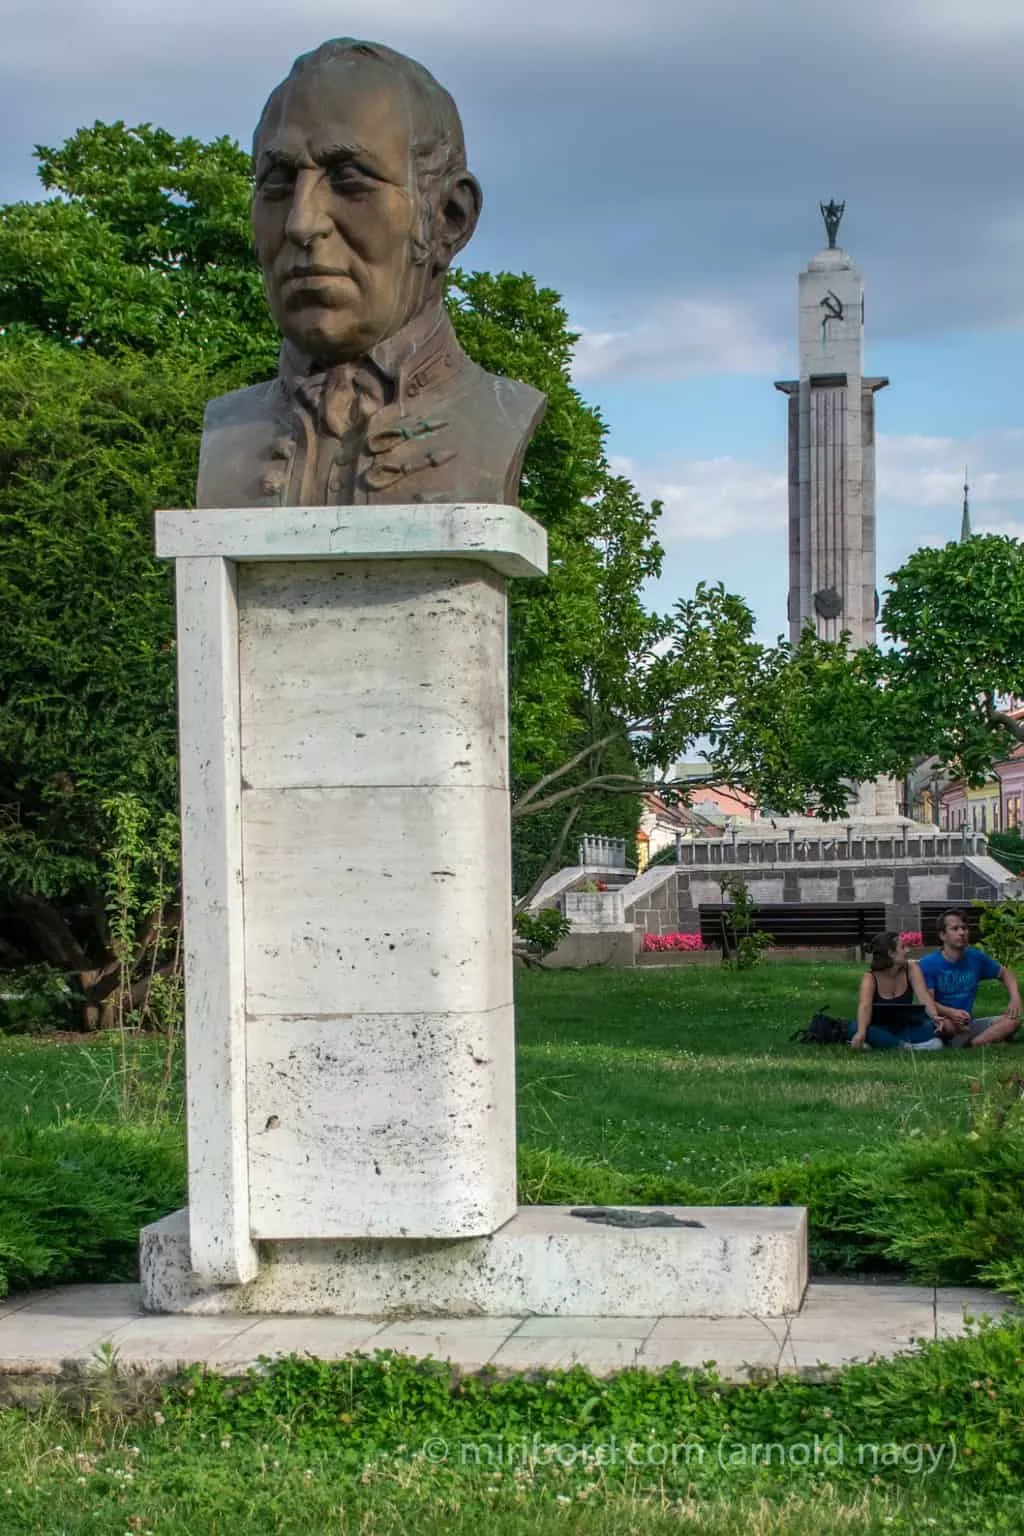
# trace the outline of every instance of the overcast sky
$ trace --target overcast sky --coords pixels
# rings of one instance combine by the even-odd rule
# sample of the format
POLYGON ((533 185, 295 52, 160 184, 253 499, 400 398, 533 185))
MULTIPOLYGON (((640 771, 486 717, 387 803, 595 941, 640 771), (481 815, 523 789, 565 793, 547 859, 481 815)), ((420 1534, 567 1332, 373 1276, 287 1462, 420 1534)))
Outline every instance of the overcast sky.
POLYGON ((578 385, 609 422, 610 450, 646 495, 664 499, 665 575, 655 595, 665 605, 701 579, 719 579, 751 600, 766 639, 784 628, 786 577, 785 401, 772 382, 795 373, 796 275, 824 241, 817 203, 835 196, 848 204, 839 241, 861 266, 866 286, 867 370, 892 380, 878 400, 879 582, 913 547, 958 533, 964 461, 969 462, 975 525, 1024 534, 1024 113, 1021 103, 1023 0, 473 0, 379 0, 371 7, 308 0, 0 0, 0 202, 35 196, 32 145, 53 144, 94 119, 157 123, 179 134, 249 136, 264 98, 298 53, 333 35, 362 35, 412 53, 452 91, 464 115, 471 164, 485 186, 485 213, 465 265, 528 272, 561 292, 582 338, 577 357, 578 385))

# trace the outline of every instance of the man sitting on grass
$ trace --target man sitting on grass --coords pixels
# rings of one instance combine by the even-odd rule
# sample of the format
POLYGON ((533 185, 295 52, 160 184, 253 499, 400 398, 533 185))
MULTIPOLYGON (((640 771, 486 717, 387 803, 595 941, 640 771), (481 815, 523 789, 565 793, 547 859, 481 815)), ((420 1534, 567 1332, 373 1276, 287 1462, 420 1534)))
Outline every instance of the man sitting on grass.
POLYGON ((939 1031, 947 1046, 981 1046, 1008 1040, 1019 1029, 1022 1005, 1016 977, 1009 969, 981 950, 970 946, 968 924, 962 912, 950 910, 940 916, 936 925, 942 948, 925 956, 920 960, 920 969, 934 1002, 939 1021, 939 1031), (1006 986, 1010 1004, 1002 1015, 973 1018, 973 1012, 978 986, 982 981, 997 978, 1006 986))

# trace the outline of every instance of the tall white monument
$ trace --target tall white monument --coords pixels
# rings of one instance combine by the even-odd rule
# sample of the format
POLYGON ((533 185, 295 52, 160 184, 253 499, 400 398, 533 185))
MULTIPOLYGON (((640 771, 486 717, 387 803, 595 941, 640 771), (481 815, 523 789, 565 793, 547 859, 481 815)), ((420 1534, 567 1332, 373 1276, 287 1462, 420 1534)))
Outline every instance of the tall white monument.
MULTIPOLYGON (((874 641, 877 614, 875 486, 875 394, 889 383, 887 378, 864 376, 864 292, 861 274, 850 256, 835 243, 845 203, 821 204, 828 242, 800 275, 798 297, 799 380, 776 381, 776 388, 788 396, 789 520, 789 583, 787 615, 794 643, 809 620, 822 639, 836 640, 846 632, 857 647, 874 641)), ((859 785, 849 805, 850 815, 894 817, 898 812, 899 792, 892 780, 859 785)))
POLYGON ((835 244, 844 204, 821 205, 829 242, 811 261, 799 279, 799 379, 775 382, 789 400, 789 581, 788 620, 794 642, 809 619, 822 639, 837 639, 845 630, 858 647, 875 639, 876 607, 874 396, 889 380, 863 376, 864 300, 862 276, 849 255, 835 244))

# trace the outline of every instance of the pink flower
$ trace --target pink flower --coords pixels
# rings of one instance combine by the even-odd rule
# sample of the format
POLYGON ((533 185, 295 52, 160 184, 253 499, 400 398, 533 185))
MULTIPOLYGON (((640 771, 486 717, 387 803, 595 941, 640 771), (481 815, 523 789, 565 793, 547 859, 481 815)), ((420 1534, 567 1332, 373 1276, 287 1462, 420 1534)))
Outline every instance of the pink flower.
POLYGON ((642 947, 645 952, 662 952, 666 951, 683 952, 699 952, 705 949, 701 935, 690 933, 674 933, 662 935, 646 934, 642 947))

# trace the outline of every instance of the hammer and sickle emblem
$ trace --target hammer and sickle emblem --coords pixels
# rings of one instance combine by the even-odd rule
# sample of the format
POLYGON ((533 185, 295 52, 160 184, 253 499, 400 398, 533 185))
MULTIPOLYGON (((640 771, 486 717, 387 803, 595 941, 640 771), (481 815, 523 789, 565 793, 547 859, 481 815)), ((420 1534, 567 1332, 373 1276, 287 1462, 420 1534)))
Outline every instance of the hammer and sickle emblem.
POLYGON ((825 312, 823 323, 832 318, 839 320, 843 319, 843 305, 840 299, 830 289, 820 301, 820 306, 825 312))

